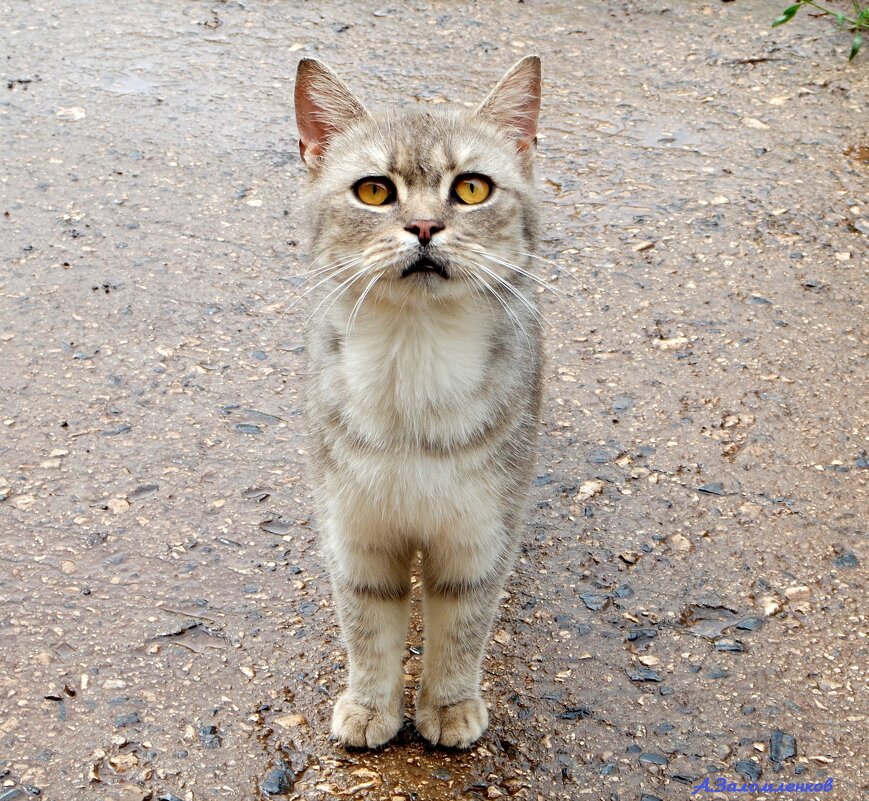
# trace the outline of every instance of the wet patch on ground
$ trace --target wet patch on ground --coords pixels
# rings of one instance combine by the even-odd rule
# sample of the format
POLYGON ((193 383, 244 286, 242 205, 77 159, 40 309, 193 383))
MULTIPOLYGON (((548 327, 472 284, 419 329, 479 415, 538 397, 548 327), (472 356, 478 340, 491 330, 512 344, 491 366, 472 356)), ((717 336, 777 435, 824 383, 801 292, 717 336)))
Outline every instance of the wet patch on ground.
MULTIPOLYGON (((5 539, 0 564, 0 798, 198 801, 208 798, 532 799, 681 800, 704 778, 781 783, 835 781, 834 792, 804 796, 855 799, 865 787, 865 529, 867 498, 865 275, 869 211, 865 132, 866 66, 847 63, 839 31, 807 15, 773 32, 774 9, 763 3, 513 3, 388 6, 367 3, 271 4, 247 1, 213 4, 157 2, 109 15, 96 3, 6 3, 1 118, 4 155, 0 295, 0 511, 5 539), (493 725, 466 754, 429 749, 409 725, 379 753, 345 751, 327 740, 331 704, 344 682, 345 666, 305 479, 305 439, 299 392, 305 365, 304 239, 299 200, 303 177, 292 119, 291 76, 300 55, 324 57, 373 103, 476 101, 507 66, 531 51, 542 55, 546 81, 538 163, 545 226, 538 273, 572 298, 543 292, 540 307, 553 324, 539 468, 529 503, 523 549, 492 638, 483 681, 493 725)), ((406 672, 408 710, 420 664, 422 632, 414 616, 406 672)))

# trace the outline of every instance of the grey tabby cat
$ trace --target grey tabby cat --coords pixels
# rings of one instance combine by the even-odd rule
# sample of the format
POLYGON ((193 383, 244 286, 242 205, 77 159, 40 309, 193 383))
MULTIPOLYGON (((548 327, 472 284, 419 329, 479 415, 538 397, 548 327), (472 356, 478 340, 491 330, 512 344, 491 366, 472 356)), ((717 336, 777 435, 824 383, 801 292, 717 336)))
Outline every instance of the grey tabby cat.
POLYGON ((523 504, 533 464, 541 391, 541 332, 530 265, 539 227, 531 172, 540 100, 540 60, 532 56, 518 61, 476 111, 451 106, 370 113, 327 66, 310 58, 299 62, 295 98, 301 155, 310 172, 309 208, 316 280, 327 288, 309 335, 307 410, 319 519, 338 613, 349 656, 349 685, 335 705, 331 732, 344 745, 378 747, 397 734, 403 720, 403 660, 409 616, 412 565, 420 553, 424 596, 425 646, 415 720, 418 731, 433 744, 466 749, 488 726, 488 714, 480 692, 480 665, 501 592, 517 551, 523 504))

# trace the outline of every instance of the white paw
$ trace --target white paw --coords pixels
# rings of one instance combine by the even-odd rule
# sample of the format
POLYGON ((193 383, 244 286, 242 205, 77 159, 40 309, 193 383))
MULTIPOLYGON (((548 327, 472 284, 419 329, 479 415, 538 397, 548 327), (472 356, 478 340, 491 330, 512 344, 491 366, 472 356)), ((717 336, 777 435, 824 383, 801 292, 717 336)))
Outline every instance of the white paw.
POLYGON ((345 692, 338 699, 334 707, 331 730, 333 736, 341 743, 347 746, 363 748, 376 748, 383 745, 393 738, 401 726, 401 711, 379 710, 365 706, 353 700, 345 692))
POLYGON ((475 698, 444 706, 426 705, 418 706, 415 719, 416 728, 422 736, 432 744, 462 749, 470 747, 484 732, 488 725, 488 712, 482 699, 475 698))

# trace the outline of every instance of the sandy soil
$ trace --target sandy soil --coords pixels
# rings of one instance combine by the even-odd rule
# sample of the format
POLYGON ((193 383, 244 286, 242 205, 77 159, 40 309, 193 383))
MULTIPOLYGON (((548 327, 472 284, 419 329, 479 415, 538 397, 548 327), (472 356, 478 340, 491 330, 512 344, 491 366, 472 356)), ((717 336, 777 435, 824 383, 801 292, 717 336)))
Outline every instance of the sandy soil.
MULTIPOLYGON (((784 2, 645 2, 333 3, 1 0, 0 377, 0 799, 155 801, 279 798, 684 800, 700 782, 833 783, 832 792, 765 793, 764 797, 858 799, 867 792, 866 744, 867 298, 869 52, 847 64, 848 36, 806 13, 776 31, 768 26, 784 2), (343 686, 344 659, 312 518, 299 394, 310 298, 298 299, 307 254, 298 214, 303 177, 292 118, 292 74, 300 55, 323 57, 374 103, 478 101, 507 66, 531 51, 543 56, 546 84, 538 167, 546 228, 539 274, 570 297, 544 292, 539 301, 552 326, 539 468, 528 509, 523 551, 486 662, 485 687, 494 724, 467 754, 427 749, 409 725, 382 753, 347 752, 327 740, 331 701, 343 686)), ((409 635, 408 697, 420 665, 418 620, 409 635)))

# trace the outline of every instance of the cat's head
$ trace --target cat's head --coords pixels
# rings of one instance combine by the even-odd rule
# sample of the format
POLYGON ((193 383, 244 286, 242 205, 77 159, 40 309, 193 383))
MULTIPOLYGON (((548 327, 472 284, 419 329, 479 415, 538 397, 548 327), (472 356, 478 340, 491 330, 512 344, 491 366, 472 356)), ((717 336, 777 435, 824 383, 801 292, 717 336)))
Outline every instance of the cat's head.
POLYGON ((344 285, 339 294, 356 299, 367 289, 405 301, 457 297, 498 287, 501 280, 513 283, 521 274, 507 265, 525 266, 536 239, 537 218, 533 192, 531 161, 535 149, 541 85, 540 59, 531 55, 515 64, 476 110, 444 105, 379 113, 369 112, 338 77, 320 61, 304 58, 298 65, 295 106, 302 159, 310 171, 312 194, 308 209, 312 224, 315 277, 344 285))

